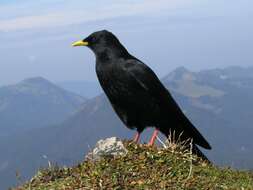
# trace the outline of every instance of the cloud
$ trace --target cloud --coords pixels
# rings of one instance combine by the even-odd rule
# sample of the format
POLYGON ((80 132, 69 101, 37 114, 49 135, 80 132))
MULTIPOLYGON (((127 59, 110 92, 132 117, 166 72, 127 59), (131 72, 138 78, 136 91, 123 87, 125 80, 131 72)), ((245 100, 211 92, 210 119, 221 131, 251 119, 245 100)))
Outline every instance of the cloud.
MULTIPOLYGON (((31 9, 35 12, 32 13, 28 5, 24 6, 23 4, 23 11, 27 8, 30 12, 29 15, 21 13, 15 13, 19 16, 9 18, 1 19, 0 22, 0 30, 5 32, 21 30, 44 28, 51 27, 64 26, 68 26, 74 24, 78 24, 91 21, 95 21, 120 17, 126 16, 145 15, 156 16, 162 13, 168 13, 169 11, 181 6, 184 6, 190 2, 189 0, 156 0, 158 1, 148 0, 134 1, 130 0, 121 2, 115 0, 111 0, 104 3, 99 2, 101 1, 93 1, 93 3, 87 3, 87 5, 84 5, 83 1, 75 1, 76 3, 71 4, 67 3, 66 5, 59 3, 57 4, 55 1, 54 8, 49 8, 43 4, 45 11, 40 10, 38 6, 31 9)), ((1 10, 7 10, 11 12, 15 11, 11 9, 18 8, 12 5, 1 10)))

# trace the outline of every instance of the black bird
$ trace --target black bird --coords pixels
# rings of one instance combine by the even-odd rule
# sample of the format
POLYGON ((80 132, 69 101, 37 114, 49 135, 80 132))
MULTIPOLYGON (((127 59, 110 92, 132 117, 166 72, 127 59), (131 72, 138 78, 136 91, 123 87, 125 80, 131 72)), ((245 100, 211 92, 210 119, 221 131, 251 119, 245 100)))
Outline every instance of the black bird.
POLYGON ((171 131, 174 131, 176 137, 183 141, 190 139, 192 139, 193 145, 193 152, 205 159, 208 160, 196 145, 202 146, 204 148, 211 149, 210 145, 200 133, 187 118, 174 100, 169 92, 160 81, 154 72, 140 60, 130 54, 127 50, 120 42, 115 35, 108 31, 102 30, 93 33, 83 40, 73 43, 72 46, 86 46, 94 52, 96 59, 96 71, 98 79, 113 108, 124 124, 131 129, 137 129, 137 133, 135 137, 135 141, 138 142, 141 132, 147 127, 155 127, 155 130, 149 144, 152 146, 159 131, 168 137, 171 131))

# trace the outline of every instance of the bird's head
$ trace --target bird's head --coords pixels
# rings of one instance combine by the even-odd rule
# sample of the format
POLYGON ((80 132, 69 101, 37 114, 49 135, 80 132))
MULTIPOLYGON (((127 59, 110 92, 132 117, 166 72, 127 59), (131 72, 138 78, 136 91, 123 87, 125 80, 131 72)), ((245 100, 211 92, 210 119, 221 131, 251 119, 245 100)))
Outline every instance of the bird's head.
POLYGON ((76 47, 77 46, 86 46, 89 48, 97 55, 101 54, 105 52, 110 52, 111 54, 120 55, 127 53, 127 51, 120 42, 114 34, 106 30, 101 30, 103 31, 98 31, 91 34, 87 37, 84 39, 73 43, 72 46, 76 47))

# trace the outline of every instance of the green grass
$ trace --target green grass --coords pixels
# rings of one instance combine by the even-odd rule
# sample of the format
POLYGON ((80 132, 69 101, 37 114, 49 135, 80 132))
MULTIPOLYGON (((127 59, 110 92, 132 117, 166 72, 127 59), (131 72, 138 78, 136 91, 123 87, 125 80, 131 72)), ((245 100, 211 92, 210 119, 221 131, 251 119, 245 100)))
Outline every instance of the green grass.
POLYGON ((155 147, 148 147, 145 145, 139 145, 132 143, 126 142, 124 143, 128 151, 128 155, 117 157, 104 157, 102 160, 94 162, 87 160, 71 168, 62 168, 56 167, 39 171, 35 177, 21 187, 16 188, 16 190, 56 190, 60 189, 69 190, 78 189, 82 190, 101 189, 154 189, 158 190, 163 189, 253 189, 253 173, 242 171, 237 171, 227 168, 219 168, 206 163, 188 153, 169 148, 167 149, 163 149, 155 147))

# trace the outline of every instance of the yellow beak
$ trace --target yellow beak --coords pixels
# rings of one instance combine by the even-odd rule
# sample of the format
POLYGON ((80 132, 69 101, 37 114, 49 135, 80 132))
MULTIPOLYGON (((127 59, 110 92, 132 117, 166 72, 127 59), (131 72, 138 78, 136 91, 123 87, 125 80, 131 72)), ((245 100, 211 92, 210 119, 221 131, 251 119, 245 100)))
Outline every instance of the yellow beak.
POLYGON ((87 46, 88 44, 88 42, 80 40, 81 41, 74 42, 72 45, 73 47, 78 46, 87 46))

